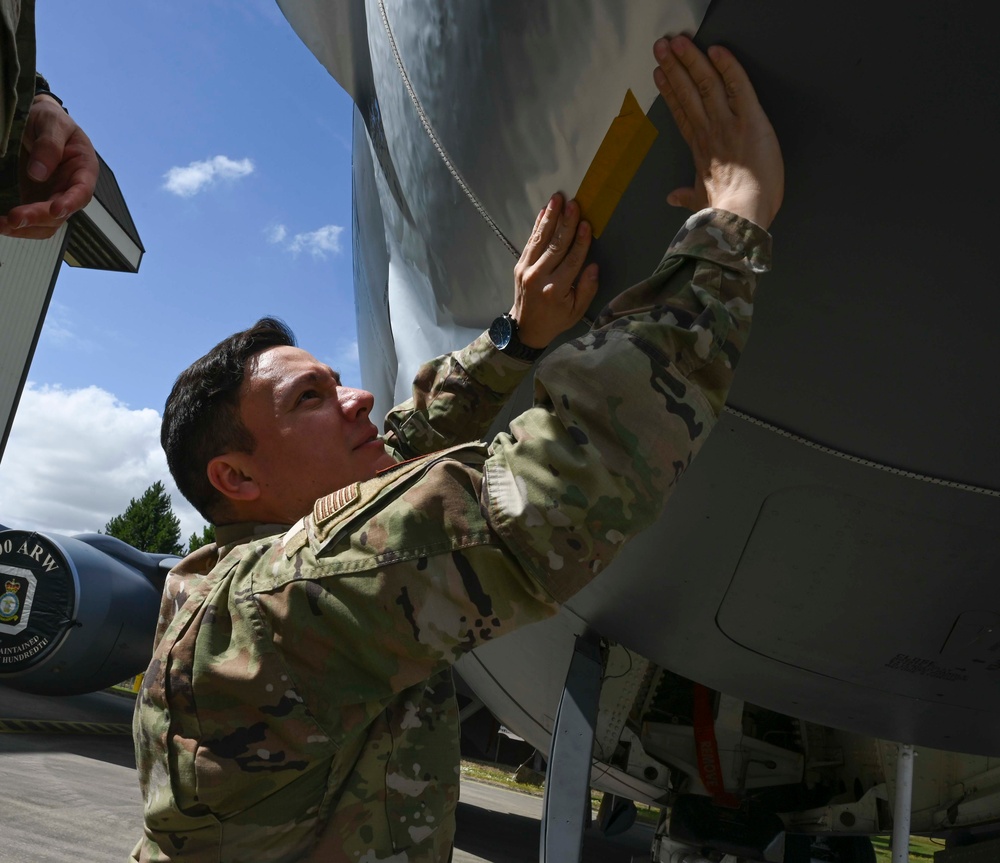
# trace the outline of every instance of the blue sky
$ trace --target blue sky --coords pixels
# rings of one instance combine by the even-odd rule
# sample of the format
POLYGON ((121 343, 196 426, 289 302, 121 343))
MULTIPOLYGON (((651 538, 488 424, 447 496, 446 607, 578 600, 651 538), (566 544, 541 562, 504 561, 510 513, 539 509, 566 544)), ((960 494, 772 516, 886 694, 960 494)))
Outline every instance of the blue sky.
MULTIPOLYGON (((143 0, 116 3, 43 0, 37 5, 38 66, 116 175, 147 252, 137 275, 89 271, 63 266, 0 471, 0 523, 69 533, 99 528, 156 479, 168 480, 149 439, 175 375, 220 339, 267 313, 281 317, 294 329, 301 345, 340 370, 346 383, 359 385, 351 263, 351 131, 353 103, 293 32, 273 0, 212 0, 173 4, 143 0), (67 508, 68 489, 78 489, 83 497, 67 508)), ((175 494, 174 503, 186 535, 202 523, 175 494)))

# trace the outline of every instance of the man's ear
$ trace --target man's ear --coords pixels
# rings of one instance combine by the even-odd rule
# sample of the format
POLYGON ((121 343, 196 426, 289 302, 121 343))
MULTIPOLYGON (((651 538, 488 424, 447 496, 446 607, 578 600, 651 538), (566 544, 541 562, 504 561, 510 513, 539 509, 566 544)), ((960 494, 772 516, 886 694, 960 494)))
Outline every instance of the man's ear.
POLYGON ((210 482, 220 493, 228 499, 236 501, 249 501, 256 500, 260 495, 260 488, 256 481, 245 472, 246 466, 239 453, 228 453, 212 458, 207 466, 207 475, 210 482))

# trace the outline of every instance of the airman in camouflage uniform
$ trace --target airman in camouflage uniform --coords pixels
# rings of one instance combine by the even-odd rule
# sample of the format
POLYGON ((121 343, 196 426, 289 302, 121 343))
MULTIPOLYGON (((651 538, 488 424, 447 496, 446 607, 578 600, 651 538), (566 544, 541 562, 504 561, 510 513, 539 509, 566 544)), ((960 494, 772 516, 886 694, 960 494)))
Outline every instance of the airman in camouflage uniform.
MULTIPOLYGON (((502 402, 531 367, 497 351, 485 334, 467 348, 434 361, 419 370, 412 399, 389 414, 385 444, 402 462, 322 496, 293 527, 233 525, 218 529, 220 547, 196 551, 168 579, 155 651, 137 704, 134 739, 145 804, 145 831, 131 858, 136 861, 329 861, 333 863, 437 863, 450 857, 458 790, 458 718, 449 666, 477 645, 554 614, 558 606, 602 571, 629 539, 652 522, 717 420, 747 338, 757 277, 770 266, 770 238, 765 229, 780 202, 780 153, 776 180, 763 169, 756 179, 773 194, 746 207, 708 172, 708 182, 679 194, 729 204, 760 223, 721 209, 704 209, 689 218, 651 278, 623 293, 606 308, 588 334, 558 349, 537 368, 534 405, 488 445, 461 441, 488 428, 502 402)), ((712 67, 685 39, 656 56, 673 86, 666 97, 677 117, 703 74, 713 74, 733 90, 750 86, 728 53, 712 67)), ((753 167, 759 158, 722 152, 753 167)))

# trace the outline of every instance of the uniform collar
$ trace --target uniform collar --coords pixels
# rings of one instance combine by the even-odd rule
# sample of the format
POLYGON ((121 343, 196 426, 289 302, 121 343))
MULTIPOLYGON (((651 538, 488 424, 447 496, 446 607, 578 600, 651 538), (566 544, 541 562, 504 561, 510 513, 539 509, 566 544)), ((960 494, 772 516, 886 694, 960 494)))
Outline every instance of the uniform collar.
POLYGON ((263 537, 286 532, 291 525, 251 522, 241 522, 215 526, 216 544, 219 548, 248 542, 263 537))

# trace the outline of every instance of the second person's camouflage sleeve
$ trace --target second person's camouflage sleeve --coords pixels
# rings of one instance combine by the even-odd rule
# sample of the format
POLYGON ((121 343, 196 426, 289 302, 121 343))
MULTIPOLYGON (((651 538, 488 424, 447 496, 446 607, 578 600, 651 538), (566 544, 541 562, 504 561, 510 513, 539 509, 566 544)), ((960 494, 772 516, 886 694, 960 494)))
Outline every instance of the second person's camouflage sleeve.
POLYGON ((19 3, 8 0, 0 0, 0 215, 4 215, 20 201, 18 182, 18 165, 21 139, 34 93, 35 79, 35 55, 34 0, 25 0, 19 3))

